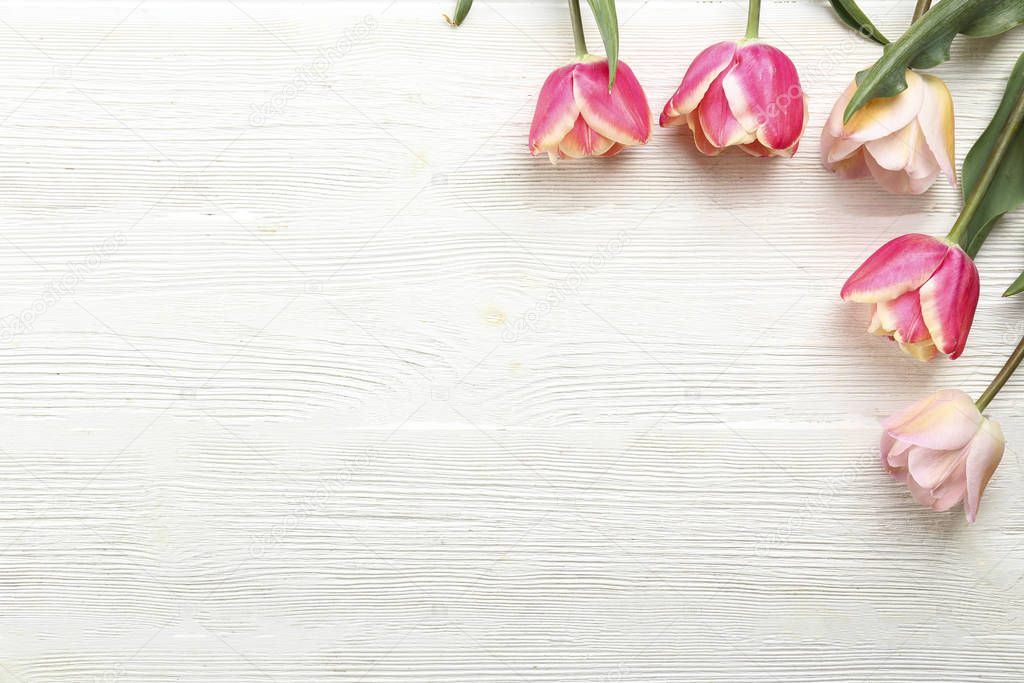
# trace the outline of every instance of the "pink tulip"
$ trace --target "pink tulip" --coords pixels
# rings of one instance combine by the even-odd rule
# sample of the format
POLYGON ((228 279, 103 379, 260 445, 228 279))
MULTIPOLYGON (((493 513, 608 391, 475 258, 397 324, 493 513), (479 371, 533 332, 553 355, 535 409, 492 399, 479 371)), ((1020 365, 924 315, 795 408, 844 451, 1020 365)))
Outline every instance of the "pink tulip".
POLYGON ((822 132, 821 147, 822 163, 829 170, 844 178, 862 178, 871 175, 887 190, 894 193, 919 194, 928 189, 941 171, 956 185, 954 162, 954 123, 952 98, 944 82, 937 77, 908 70, 906 76, 908 87, 895 97, 872 99, 844 125, 843 118, 844 112, 857 87, 853 82, 836 103, 822 132))
POLYGON ((707 155, 717 155, 724 148, 737 144, 749 154, 759 157, 772 156, 790 157, 796 152, 806 121, 806 99, 794 64, 783 52, 767 44, 754 41, 716 43, 701 52, 689 67, 679 87, 665 106, 660 118, 660 126, 665 127, 689 124, 698 150, 707 155))
POLYGON ((981 497, 1004 452, 1005 440, 997 422, 984 418, 970 397, 958 390, 942 390, 883 421, 884 432, 880 444, 882 466, 896 479, 907 486, 915 501, 938 511, 945 511, 965 499, 964 511, 969 522, 975 521, 981 497))
POLYGON ((957 245, 924 234, 909 234, 891 240, 873 254, 851 275, 842 288, 841 295, 844 300, 873 304, 873 315, 868 332, 891 337, 902 349, 920 360, 930 360, 938 350, 955 360, 964 350, 979 297, 979 275, 973 260, 957 245))
POLYGON ((529 145, 532 154, 547 152, 552 162, 560 158, 578 158, 590 156, 614 156, 626 146, 644 144, 649 140, 651 129, 651 112, 642 88, 628 65, 619 60, 614 87, 608 92, 609 70, 607 60, 587 55, 580 60, 557 69, 549 75, 541 89, 530 130, 529 145))

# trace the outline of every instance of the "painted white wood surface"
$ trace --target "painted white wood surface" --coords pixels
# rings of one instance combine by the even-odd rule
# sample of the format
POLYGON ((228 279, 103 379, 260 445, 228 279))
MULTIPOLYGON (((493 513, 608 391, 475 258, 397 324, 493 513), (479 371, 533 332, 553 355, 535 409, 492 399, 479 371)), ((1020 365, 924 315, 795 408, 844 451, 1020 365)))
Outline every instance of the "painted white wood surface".
MULTIPOLYGON (((703 159, 681 132, 656 130, 652 143, 610 160, 552 165, 526 154, 526 136, 538 87, 571 49, 564 3, 479 1, 464 28, 452 31, 441 21, 448 2, 11 2, 0 7, 0 261, 4 282, 0 313, 33 318, 0 339, 0 681, 604 681, 1021 680, 1024 676, 1024 514, 1021 507, 1024 381, 1012 383, 992 406, 1011 444, 972 529, 959 512, 923 512, 876 466, 877 418, 939 386, 979 392, 1024 329, 1024 300, 998 297, 1024 263, 1022 216, 1006 220, 981 254, 982 299, 968 350, 958 362, 919 365, 864 332, 866 311, 838 303, 838 285, 871 249, 905 230, 944 232, 956 215, 958 191, 941 184, 922 197, 888 197, 870 183, 840 183, 817 165, 818 134, 836 94, 878 51, 837 24, 824 2, 765 2, 762 33, 795 59, 810 97, 811 120, 801 151, 792 161, 757 161, 737 152, 703 159)), ((620 2, 623 53, 658 110, 699 48, 741 33, 745 10, 740 2, 620 2)), ((958 161, 988 120, 1024 38, 1020 31, 989 41, 957 41, 954 61, 939 68, 956 98, 958 161)), ((864 2, 890 35, 902 31, 914 2, 864 2)))

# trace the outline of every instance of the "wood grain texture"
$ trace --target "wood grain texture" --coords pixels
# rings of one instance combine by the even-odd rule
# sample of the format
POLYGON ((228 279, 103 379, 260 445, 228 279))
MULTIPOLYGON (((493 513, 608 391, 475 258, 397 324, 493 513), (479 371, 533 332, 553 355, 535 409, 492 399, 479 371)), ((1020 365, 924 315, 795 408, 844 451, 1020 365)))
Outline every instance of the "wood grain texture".
MULTIPOLYGON (((970 344, 960 361, 920 366, 864 332, 866 311, 838 302, 838 287, 850 270, 884 239, 909 230, 944 233, 956 215, 959 191, 941 183, 921 197, 889 197, 869 182, 841 183, 818 166, 818 135, 836 95, 878 52, 838 23, 824 2, 765 2, 761 34, 795 59, 810 98, 810 126, 794 160, 758 162, 738 153, 703 159, 683 132, 656 130, 650 145, 601 162, 551 164, 527 155, 526 137, 538 86, 571 49, 564 2, 478 0, 462 29, 445 26, 445 2, 11 2, 0 8, 0 262, 4 276, 0 364, 0 682, 341 681, 368 683, 518 681, 1020 681, 1024 676, 1024 513, 1021 509, 1024 383, 1012 382, 992 406, 1010 447, 972 528, 959 512, 923 512, 876 466, 877 418, 939 386, 981 390, 1024 330, 1024 300, 998 297, 1024 264, 1024 217, 1005 219, 979 257, 983 293, 970 344)), ((623 52, 657 110, 701 46, 740 34, 746 13, 742 2, 619 1, 623 52)), ((958 161, 987 122, 1024 37, 1018 30, 995 40, 957 40, 952 61, 939 68, 956 100, 958 161)), ((905 27, 914 3, 865 0, 862 5, 889 36, 905 27)))

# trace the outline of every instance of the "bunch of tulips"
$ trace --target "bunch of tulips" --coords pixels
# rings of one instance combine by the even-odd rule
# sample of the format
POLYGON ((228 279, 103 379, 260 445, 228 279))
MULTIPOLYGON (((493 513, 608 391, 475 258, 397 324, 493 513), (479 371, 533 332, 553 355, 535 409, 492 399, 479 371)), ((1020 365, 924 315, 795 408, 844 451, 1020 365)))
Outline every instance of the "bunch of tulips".
MULTIPOLYGON (((835 104, 821 131, 821 163, 840 178, 872 178, 890 193, 923 194, 942 173, 956 187, 953 98, 942 79, 922 71, 949 57, 941 51, 957 34, 994 35, 1024 22, 1024 12, 1009 0, 944 0, 932 10, 928 1, 918 0, 909 30, 891 45, 852 0, 830 0, 841 19, 887 49, 875 64, 853 80, 835 104)), ((1014 70, 998 112, 963 164, 964 208, 948 234, 941 238, 917 233, 900 236, 879 247, 848 279, 840 291, 843 300, 871 304, 869 332, 886 337, 913 358, 926 362, 941 354, 955 360, 964 352, 979 298, 980 280, 974 258, 998 218, 1024 200, 1024 54, 1014 70)), ((753 157, 792 157, 807 124, 807 101, 794 63, 782 51, 758 39, 761 0, 750 0, 745 38, 712 44, 697 55, 659 115, 661 127, 687 126, 699 152, 713 156, 734 145, 753 157)), ((1024 339, 977 402, 960 390, 942 390, 882 422, 881 466, 907 487, 916 501, 941 512, 963 502, 967 521, 975 521, 981 497, 1002 456, 1006 444, 998 423, 981 415, 1024 357, 1024 339)), ((653 120, 646 96, 634 72, 618 56, 618 29, 612 0, 590 0, 610 59, 589 54, 584 40, 579 0, 569 0, 576 53, 574 60, 552 72, 541 87, 529 133, 531 154, 546 154, 552 160, 615 156, 628 147, 648 143, 653 120)), ((472 0, 460 0, 455 24, 464 19, 472 0)), ((1024 291, 1024 274, 1006 294, 1024 291)))

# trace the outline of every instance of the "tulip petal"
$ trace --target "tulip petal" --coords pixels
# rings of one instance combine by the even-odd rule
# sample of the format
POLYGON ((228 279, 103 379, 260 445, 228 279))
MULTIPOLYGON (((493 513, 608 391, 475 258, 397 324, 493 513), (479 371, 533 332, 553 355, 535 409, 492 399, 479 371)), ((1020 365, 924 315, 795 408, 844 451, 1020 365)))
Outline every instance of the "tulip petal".
POLYGON ((961 455, 945 480, 931 490, 932 500, 931 508, 936 511, 944 512, 963 500, 966 490, 966 470, 964 462, 965 456, 961 455))
POLYGON ((848 278, 841 291, 841 297, 846 300, 864 303, 876 303, 892 299, 906 292, 921 287, 936 271, 951 248, 949 244, 928 235, 910 233, 891 240, 876 251, 848 278))
POLYGON ((912 179, 936 178, 941 168, 934 154, 928 145, 924 137, 923 130, 918 122, 912 125, 916 130, 916 138, 912 144, 916 153, 912 155, 904 170, 912 179))
POLYGON ((576 65, 570 64, 553 71, 546 79, 540 91, 531 126, 529 137, 529 148, 533 154, 554 149, 572 128, 579 114, 573 91, 573 71, 576 65))
POLYGON ((854 155, 859 151, 863 149, 864 143, 859 141, 846 138, 837 138, 829 145, 827 153, 822 154, 823 163, 828 169, 832 165, 854 155))
POLYGON ((865 160, 867 167, 871 174, 880 185, 889 192, 895 194, 920 194, 924 192, 933 184, 938 172, 938 167, 934 167, 934 172, 929 175, 921 177, 913 177, 905 171, 890 171, 880 166, 870 154, 865 154, 865 160))
POLYGON ((935 498, 931 490, 918 484, 911 476, 907 476, 905 482, 912 497, 918 504, 929 508, 933 505, 935 498))
POLYGON ((852 84, 836 103, 826 123, 823 127, 820 139, 820 154, 822 163, 828 171, 835 170, 833 167, 834 163, 847 158, 856 153, 861 146, 860 142, 846 140, 842 135, 842 115, 846 105, 856 85, 852 84))
POLYGON ((570 132, 564 137, 559 145, 559 149, 567 158, 579 158, 604 154, 613 145, 612 141, 594 132, 586 123, 581 114, 570 132))
POLYGON ((754 142, 756 136, 743 127, 733 114, 722 87, 723 73, 712 83, 700 104, 697 111, 701 126, 707 138, 715 147, 722 148, 738 144, 754 142))
POLYGON ((915 343, 910 343, 898 342, 900 350, 910 355, 918 360, 926 362, 931 360, 937 355, 937 350, 932 340, 930 339, 924 341, 915 343))
POLYGON ((573 89, 576 101, 587 124, 595 131, 604 137, 625 145, 644 144, 649 140, 651 129, 651 112, 643 90, 631 69, 624 62, 619 61, 615 83, 612 92, 608 91, 608 62, 603 60, 579 63, 573 75, 573 89))
POLYGON ((866 143, 865 149, 868 156, 867 163, 870 173, 890 192, 906 194, 919 194, 925 191, 932 185, 940 170, 940 167, 926 142, 920 125, 915 121, 903 129, 889 136, 866 143))
POLYGON ((737 47, 736 43, 727 41, 714 44, 704 50, 696 57, 687 70, 680 85, 666 104, 660 118, 660 126, 665 127, 683 124, 686 115, 694 111, 700 103, 712 82, 732 63, 737 47))
MULTIPOLYGON (((909 454, 913 446, 893 439, 897 446, 892 449, 887 458, 887 462, 893 469, 906 470, 908 465, 909 454)), ((893 437, 886 434, 891 440, 893 437)))
POLYGON ((689 127, 693 134, 695 145, 700 152, 707 156, 716 156, 720 154, 722 150, 716 147, 709 141, 702 128, 698 116, 696 112, 692 112, 686 116, 689 127))
MULTIPOLYGON (((844 135, 844 126, 843 119, 846 108, 856 90, 857 86, 856 81, 850 83, 846 89, 837 100, 832 109, 823 130, 823 141, 826 134, 832 140, 841 139, 844 135)), ((826 152, 824 143, 822 150, 823 154, 826 152)))
POLYGON ((864 145, 867 151, 880 167, 892 171, 902 171, 910 162, 914 155, 921 152, 915 147, 919 137, 919 129, 915 120, 907 126, 885 137, 870 141, 864 145))
POLYGON ((610 157, 616 155, 624 149, 624 145, 616 142, 611 145, 608 150, 597 156, 604 157, 610 157))
POLYGON ((736 53, 735 66, 725 73, 722 86, 734 116, 748 132, 755 133, 758 140, 767 147, 780 150, 790 148, 799 140, 805 125, 805 96, 794 64, 781 50, 764 43, 750 43, 741 46, 736 53))
POLYGON ((906 452, 910 446, 895 439, 886 432, 883 431, 880 444, 881 460, 882 466, 889 474, 902 483, 906 480, 906 452))
POLYGON ((965 513, 969 523, 975 521, 980 500, 988 482, 1001 461, 1005 447, 1005 439, 998 423, 990 420, 985 420, 971 444, 966 463, 966 492, 965 513))
POLYGON ((871 311, 872 309, 872 316, 869 324, 868 331, 869 334, 885 336, 889 336, 887 331, 884 328, 879 318, 877 304, 872 304, 871 311))
POLYGON ((908 86, 904 91, 893 97, 872 99, 854 114, 844 127, 842 136, 863 142, 885 137, 903 128, 916 118, 921 110, 924 96, 924 87, 920 77, 914 71, 906 70, 905 75, 908 86))
POLYGON ((962 466, 963 461, 966 456, 968 446, 958 450, 938 450, 913 446, 910 450, 908 460, 908 471, 915 481, 925 488, 934 489, 947 480, 958 466, 962 466))
POLYGON ((799 148, 799 140, 791 146, 787 148, 779 150, 773 150, 772 156, 789 158, 795 155, 799 148))
POLYGON ((953 186, 958 185, 955 169, 953 101, 949 91, 943 80, 929 74, 921 74, 924 89, 924 100, 918 117, 924 137, 938 164, 953 186))
POLYGON ((894 438, 920 447, 942 450, 958 450, 964 447, 977 432, 983 418, 971 398, 955 388, 937 392, 882 421, 883 428, 894 438))
POLYGON ((937 348, 952 359, 958 358, 964 350, 977 305, 980 288, 978 271, 973 261, 961 248, 955 246, 950 248, 946 258, 932 276, 920 289, 922 315, 937 348))
POLYGON ((875 313, 882 328, 897 341, 906 344, 914 344, 930 339, 930 334, 922 316, 918 292, 914 290, 905 293, 894 299, 877 304, 875 313))
POLYGON ((858 147, 858 149, 850 156, 831 164, 826 163, 826 168, 832 171, 841 178, 846 179, 862 179, 870 176, 870 171, 866 163, 864 151, 862 147, 858 147))
POLYGON ((766 157, 773 156, 777 151, 766 147, 759 141, 755 140, 754 142, 741 144, 740 147, 743 151, 755 157, 766 157))

